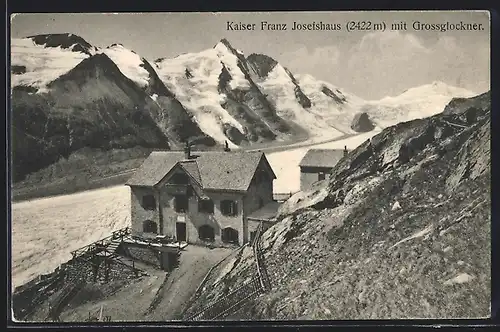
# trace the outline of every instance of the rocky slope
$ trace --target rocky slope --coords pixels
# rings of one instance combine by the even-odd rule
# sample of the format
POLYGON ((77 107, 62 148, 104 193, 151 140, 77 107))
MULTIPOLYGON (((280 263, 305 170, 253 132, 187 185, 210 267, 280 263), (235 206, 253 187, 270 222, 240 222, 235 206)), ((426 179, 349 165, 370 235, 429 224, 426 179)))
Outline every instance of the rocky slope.
MULTIPOLYGON (((489 93, 476 98, 454 100, 446 107, 455 111, 388 127, 344 157, 335 168, 331 179, 325 181, 309 192, 300 192, 290 198, 280 209, 277 223, 263 234, 262 242, 265 267, 271 280, 272 290, 249 303, 229 319, 383 319, 416 318, 465 318, 490 316, 490 274, 491 212, 490 189, 490 118, 489 93)), ((206 291, 195 306, 215 300, 253 275, 255 271, 252 254, 242 257, 229 268, 228 272, 205 286, 206 291)))

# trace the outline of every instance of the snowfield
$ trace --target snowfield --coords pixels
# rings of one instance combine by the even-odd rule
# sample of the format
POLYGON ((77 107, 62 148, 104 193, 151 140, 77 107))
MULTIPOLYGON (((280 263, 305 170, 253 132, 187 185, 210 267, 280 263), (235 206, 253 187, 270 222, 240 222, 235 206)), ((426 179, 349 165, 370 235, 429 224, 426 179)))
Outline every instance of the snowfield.
POLYGON ((11 75, 11 86, 28 86, 36 88, 41 92, 46 91, 46 85, 69 71, 89 56, 85 53, 75 52, 71 51, 71 47, 68 49, 63 49, 59 47, 46 47, 35 44, 31 38, 11 38, 11 66, 25 67, 25 72, 21 74, 15 74, 11 75))
POLYGON ((143 67, 143 59, 139 55, 132 51, 127 49, 120 44, 115 44, 104 49, 101 51, 105 54, 116 64, 121 72, 128 78, 133 81, 142 88, 146 87, 149 82, 149 74, 147 70, 143 67))
MULTIPOLYGON (((109 235, 112 231, 130 226, 130 189, 126 185, 106 188, 67 195, 51 197, 16 203, 12 204, 12 279, 13 287, 19 286, 41 274, 48 273, 54 270, 57 266, 71 258, 70 252, 109 235)), ((267 154, 267 156, 277 176, 274 182, 274 192, 279 193, 295 192, 299 190, 300 172, 298 165, 301 159, 310 147, 267 154)), ((343 149, 346 144, 350 150, 378 132, 374 131, 368 133, 333 142, 317 145, 313 148, 322 148, 343 149)))
POLYGON ((71 258, 70 252, 109 235, 114 230, 129 226, 130 222, 130 189, 125 186, 119 186, 67 195, 26 201, 12 204, 12 282, 14 287, 22 284, 41 274, 51 272, 58 266, 71 258))

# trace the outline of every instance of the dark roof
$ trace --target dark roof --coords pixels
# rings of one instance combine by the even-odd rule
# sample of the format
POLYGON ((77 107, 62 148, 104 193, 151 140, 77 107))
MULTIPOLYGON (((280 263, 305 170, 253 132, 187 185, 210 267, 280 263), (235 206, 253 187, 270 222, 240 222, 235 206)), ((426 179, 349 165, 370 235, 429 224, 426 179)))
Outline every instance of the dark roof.
MULTIPOLYGON (((132 186, 156 186, 174 166, 178 164, 192 177, 199 182, 203 189, 220 190, 227 190, 246 191, 260 162, 264 162, 268 164, 263 152, 242 152, 238 151, 224 152, 202 151, 204 152, 194 151, 191 154, 194 159, 184 160, 184 153, 179 151, 156 151, 151 153, 141 166, 126 184, 132 186)), ((271 170, 274 179, 276 174, 271 170)))
POLYGON ((343 156, 344 152, 343 150, 327 149, 309 149, 299 164, 300 167, 334 167, 343 156))
POLYGON ((132 177, 127 181, 126 185, 149 186, 153 186, 160 182, 169 170, 176 165, 178 161, 184 159, 184 152, 176 151, 162 152, 164 151, 153 151, 143 163, 136 171, 132 177))
POLYGON ((253 220, 264 221, 271 221, 275 219, 277 214, 277 212, 281 204, 279 202, 273 201, 267 204, 258 210, 255 211, 251 213, 251 214, 247 216, 247 219, 253 220))

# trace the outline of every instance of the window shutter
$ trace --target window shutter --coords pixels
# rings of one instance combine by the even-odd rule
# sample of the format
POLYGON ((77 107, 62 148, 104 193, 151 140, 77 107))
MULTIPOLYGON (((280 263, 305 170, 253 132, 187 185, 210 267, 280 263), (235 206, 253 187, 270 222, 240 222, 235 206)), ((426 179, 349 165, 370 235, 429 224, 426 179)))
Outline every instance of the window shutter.
POLYGON ((237 215, 238 213, 238 206, 237 202, 238 203, 237 201, 233 201, 232 208, 233 206, 233 215, 237 215))

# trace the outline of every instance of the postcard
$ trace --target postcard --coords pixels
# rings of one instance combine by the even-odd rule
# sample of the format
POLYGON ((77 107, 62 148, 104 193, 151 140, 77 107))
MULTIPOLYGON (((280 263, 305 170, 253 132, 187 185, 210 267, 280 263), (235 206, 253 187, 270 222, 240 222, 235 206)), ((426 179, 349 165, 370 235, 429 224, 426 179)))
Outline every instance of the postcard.
POLYGON ((105 322, 258 321, 485 318, 491 315, 490 13, 486 11, 336 11, 332 12, 20 13, 12 15, 10 47, 12 196, 11 211, 11 271, 13 320, 19 322, 105 322))

